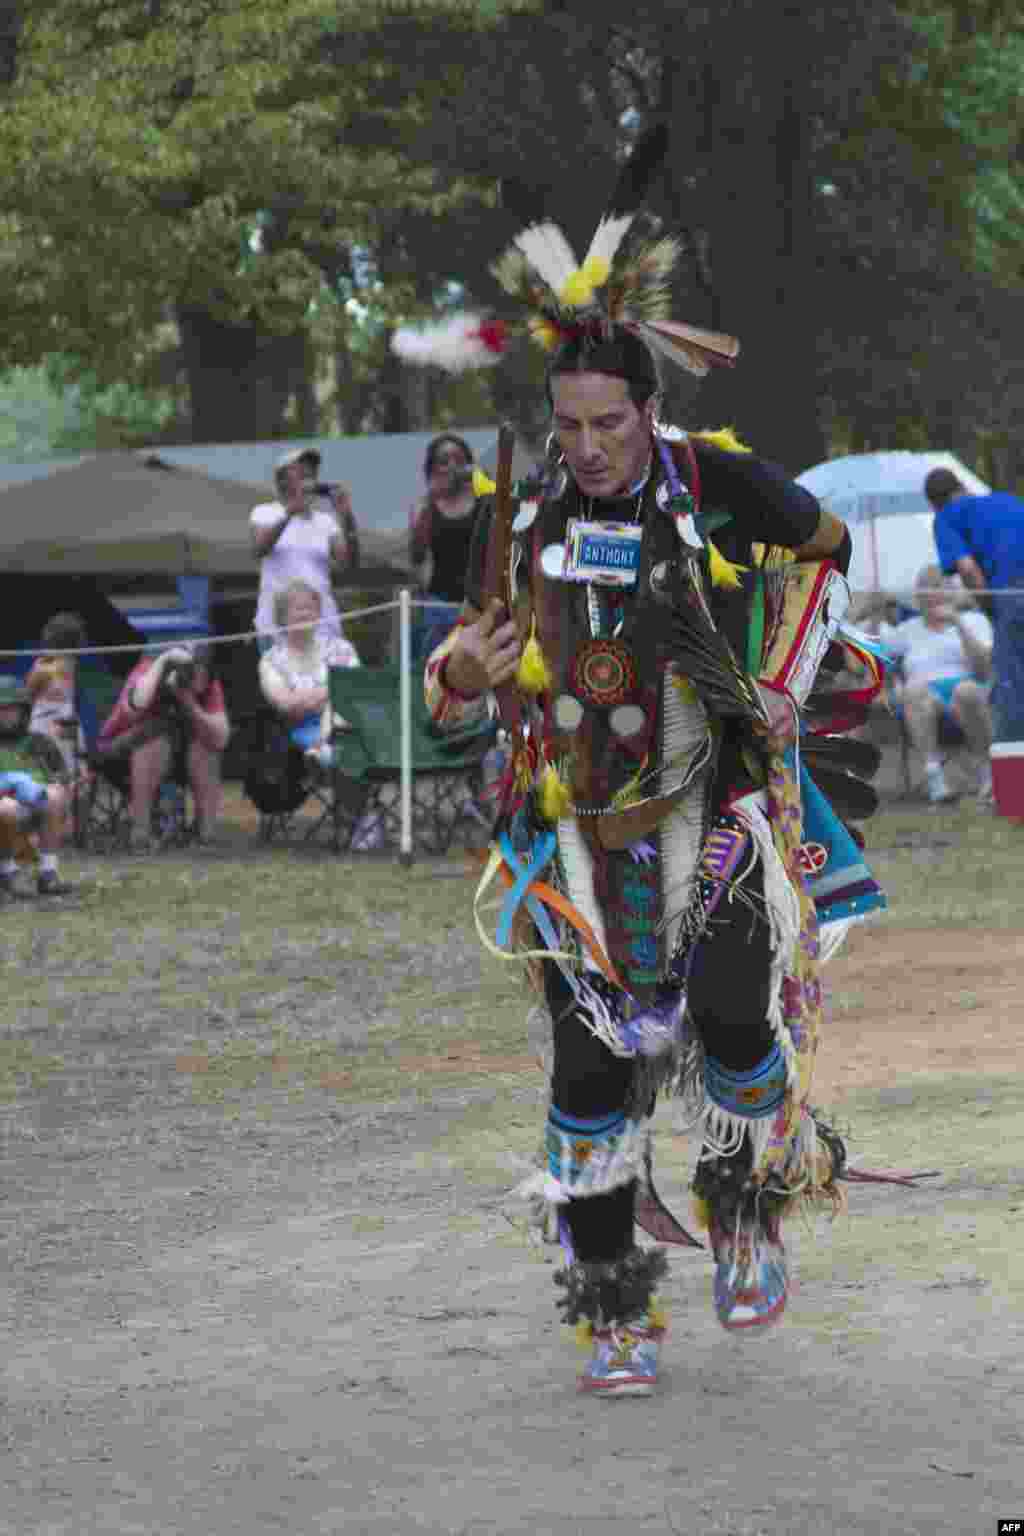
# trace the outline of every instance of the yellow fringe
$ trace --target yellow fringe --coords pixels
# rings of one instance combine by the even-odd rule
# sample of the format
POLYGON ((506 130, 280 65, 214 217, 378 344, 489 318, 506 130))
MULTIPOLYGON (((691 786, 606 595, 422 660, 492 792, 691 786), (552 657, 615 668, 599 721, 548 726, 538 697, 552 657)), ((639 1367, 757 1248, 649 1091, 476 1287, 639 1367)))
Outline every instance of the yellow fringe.
POLYGON ((752 449, 741 441, 732 427, 724 427, 717 429, 699 431, 691 435, 702 439, 727 452, 746 454, 752 453, 752 449))
POLYGON ((496 483, 479 468, 474 468, 472 474, 472 488, 475 495, 481 497, 492 494, 496 491, 496 483))
POLYGON ((675 673, 672 678, 672 683, 680 698, 685 703, 692 703, 696 701, 697 697, 696 691, 687 677, 675 673))
POLYGON ((553 825, 568 813, 572 804, 572 795, 570 787, 564 782, 555 766, 548 763, 542 774, 539 792, 539 808, 546 821, 553 825))
POLYGON ((524 693, 537 694, 550 691, 552 685, 551 674, 536 636, 536 619, 534 618, 533 629, 520 657, 516 677, 517 685, 524 693))
POLYGON ((738 589, 741 585, 739 573, 748 570, 746 566, 739 565, 729 561, 722 555, 710 538, 707 542, 709 552, 711 581, 714 587, 724 587, 738 589))
POLYGON ((703 1230, 709 1230, 711 1222, 711 1211, 709 1202, 704 1197, 694 1194, 691 1199, 691 1210, 694 1223, 697 1227, 703 1230))

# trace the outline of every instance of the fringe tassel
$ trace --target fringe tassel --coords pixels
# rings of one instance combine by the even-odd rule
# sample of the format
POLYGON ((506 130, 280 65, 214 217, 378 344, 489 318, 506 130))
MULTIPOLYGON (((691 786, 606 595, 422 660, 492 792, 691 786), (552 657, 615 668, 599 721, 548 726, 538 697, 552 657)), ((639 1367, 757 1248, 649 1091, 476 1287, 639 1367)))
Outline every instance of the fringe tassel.
POLYGON ((625 1059, 635 1058, 638 1052, 633 1046, 625 1043, 616 1017, 601 994, 583 978, 575 978, 574 992, 576 1010, 590 1031, 615 1056, 625 1059))
POLYGON ((533 629, 520 657, 516 677, 517 684, 523 692, 533 695, 549 692, 553 686, 551 674, 536 636, 536 618, 534 618, 533 629))
POLYGON ((773 842, 770 823, 760 804, 761 796, 759 792, 733 805, 733 811, 741 816, 747 826, 761 861, 766 919, 769 925, 771 954, 769 1004, 767 1018, 786 1062, 787 1086, 792 1090, 799 1084, 795 1045, 784 1020, 782 1000, 784 979, 791 968, 800 936, 801 918, 799 900, 773 842))
POLYGON ((541 777, 538 796, 539 808, 544 819, 552 825, 566 817, 572 806, 572 792, 553 764, 547 764, 541 777))

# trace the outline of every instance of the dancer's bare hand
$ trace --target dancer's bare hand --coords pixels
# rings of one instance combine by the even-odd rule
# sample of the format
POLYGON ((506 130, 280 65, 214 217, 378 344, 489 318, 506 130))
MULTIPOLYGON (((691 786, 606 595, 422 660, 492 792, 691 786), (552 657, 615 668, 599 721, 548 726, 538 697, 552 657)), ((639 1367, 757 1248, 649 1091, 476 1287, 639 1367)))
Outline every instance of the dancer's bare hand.
POLYGON ((489 691, 512 678, 518 666, 521 650, 516 625, 507 619, 504 605, 496 598, 492 598, 483 614, 472 624, 460 627, 454 647, 448 658, 445 675, 450 686, 460 693, 473 696, 489 691))

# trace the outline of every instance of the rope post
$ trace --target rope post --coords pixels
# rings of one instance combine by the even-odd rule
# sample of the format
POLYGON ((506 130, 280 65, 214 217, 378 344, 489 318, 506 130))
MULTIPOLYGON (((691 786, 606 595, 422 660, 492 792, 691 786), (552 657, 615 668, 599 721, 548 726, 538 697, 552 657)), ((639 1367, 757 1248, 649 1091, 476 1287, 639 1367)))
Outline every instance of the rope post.
POLYGON ((412 699, 411 594, 409 588, 401 588, 399 601, 400 717, 401 738, 400 757, 400 862, 403 866, 410 866, 413 860, 412 821, 412 699))

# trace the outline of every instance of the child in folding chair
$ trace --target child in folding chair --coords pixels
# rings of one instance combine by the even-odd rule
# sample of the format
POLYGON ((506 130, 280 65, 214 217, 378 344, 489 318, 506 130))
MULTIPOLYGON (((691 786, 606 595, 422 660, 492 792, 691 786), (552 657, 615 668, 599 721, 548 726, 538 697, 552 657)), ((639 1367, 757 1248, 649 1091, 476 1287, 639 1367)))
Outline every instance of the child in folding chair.
POLYGON ((19 864, 35 859, 37 843, 39 859, 37 893, 45 898, 69 894, 73 888, 60 878, 56 858, 67 829, 67 794, 57 780, 57 772, 46 764, 27 728, 31 702, 28 690, 14 676, 4 675, 0 677, 0 901, 25 895, 17 883, 19 864))

